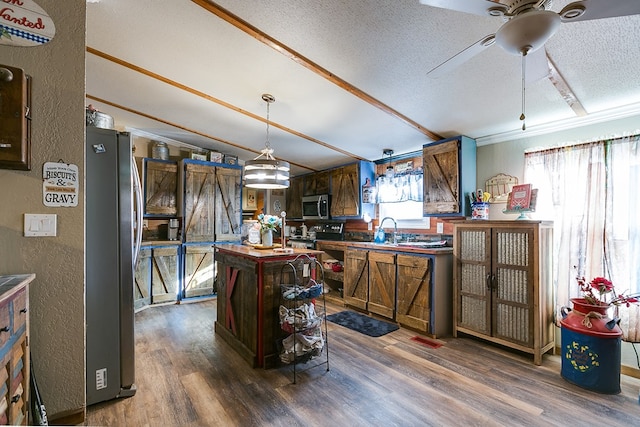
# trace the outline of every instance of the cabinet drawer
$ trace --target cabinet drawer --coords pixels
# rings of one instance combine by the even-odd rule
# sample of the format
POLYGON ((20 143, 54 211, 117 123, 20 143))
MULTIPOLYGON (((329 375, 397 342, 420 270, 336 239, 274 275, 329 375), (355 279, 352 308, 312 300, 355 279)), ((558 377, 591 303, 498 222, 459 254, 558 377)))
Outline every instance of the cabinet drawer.
POLYGON ((4 346, 4 345, 9 339, 11 334, 10 325, 9 300, 2 303, 0 303, 0 347, 4 346))
POLYGON ((27 306, 27 296, 26 291, 27 290, 23 289, 16 294, 13 300, 13 333, 15 333, 25 326, 26 323, 28 307, 27 306))

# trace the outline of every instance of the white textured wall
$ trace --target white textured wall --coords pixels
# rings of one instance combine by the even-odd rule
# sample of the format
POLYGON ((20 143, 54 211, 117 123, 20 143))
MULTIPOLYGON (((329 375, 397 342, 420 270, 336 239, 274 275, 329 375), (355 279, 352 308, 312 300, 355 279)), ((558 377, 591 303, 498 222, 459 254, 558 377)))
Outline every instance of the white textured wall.
POLYGON ((77 165, 82 173, 84 169, 84 110, 85 0, 35 0, 53 18, 57 33, 51 42, 43 46, 24 48, 0 45, 0 63, 24 69, 32 78, 32 171, 0 170, 0 274, 24 273, 33 272, 37 276, 30 289, 31 304, 30 311, 31 333, 30 345, 34 368, 49 417, 84 409, 85 398, 84 349, 84 196, 81 191, 79 206, 71 208, 46 208, 42 202, 42 167, 45 162, 62 160, 77 165), (58 215, 58 237, 36 238, 22 237, 23 213, 50 213, 58 215))

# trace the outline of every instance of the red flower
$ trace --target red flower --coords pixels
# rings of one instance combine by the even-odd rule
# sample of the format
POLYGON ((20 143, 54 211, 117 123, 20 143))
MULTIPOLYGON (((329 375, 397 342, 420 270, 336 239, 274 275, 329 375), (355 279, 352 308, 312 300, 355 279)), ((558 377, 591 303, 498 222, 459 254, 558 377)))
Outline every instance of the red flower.
POLYGON ((607 279, 603 277, 595 277, 591 282, 591 287, 595 289, 601 294, 607 293, 612 291, 614 290, 612 282, 607 279))

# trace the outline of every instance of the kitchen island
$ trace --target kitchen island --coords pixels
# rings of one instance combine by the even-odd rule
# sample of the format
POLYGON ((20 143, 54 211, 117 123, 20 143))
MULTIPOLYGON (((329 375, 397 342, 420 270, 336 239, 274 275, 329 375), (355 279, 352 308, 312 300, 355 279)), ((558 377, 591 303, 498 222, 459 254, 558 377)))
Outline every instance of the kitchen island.
POLYGON ((247 245, 221 244, 215 246, 215 257, 219 274, 217 310, 217 319, 215 323, 215 333, 237 351, 251 366, 268 368, 276 366, 278 362, 278 342, 282 334, 279 323, 280 285, 290 277, 281 278, 283 266, 303 253, 313 258, 322 252, 311 249, 289 249, 287 253, 271 249, 258 249, 247 245))

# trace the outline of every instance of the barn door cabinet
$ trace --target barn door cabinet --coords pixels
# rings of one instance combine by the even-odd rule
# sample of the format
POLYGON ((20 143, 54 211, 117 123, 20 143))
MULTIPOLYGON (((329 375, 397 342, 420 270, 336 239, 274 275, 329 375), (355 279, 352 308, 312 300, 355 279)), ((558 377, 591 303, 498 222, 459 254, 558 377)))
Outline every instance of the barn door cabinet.
POLYGON ((369 280, 368 257, 369 251, 364 249, 352 248, 348 248, 345 252, 344 267, 344 284, 343 293, 345 305, 366 311, 368 310, 369 290, 369 280))
POLYGON ((142 183, 144 191, 144 217, 175 217, 178 212, 177 202, 178 186, 178 162, 155 159, 145 158, 142 161, 142 183))
POLYGON ((18 275, 0 276, 1 289, 0 296, 0 425, 29 425, 28 412, 30 395, 29 346, 29 293, 28 286, 35 278, 35 274, 22 274, 18 275))
POLYGON ((423 145, 423 151, 424 185, 423 216, 469 216, 471 211, 470 203, 468 199, 468 194, 475 191, 476 171, 476 141, 465 136, 460 136, 423 145))
POLYGON ((139 260, 135 273, 134 294, 134 309, 138 310, 148 305, 172 302, 177 301, 178 291, 180 283, 180 275, 181 249, 180 245, 170 245, 166 246, 143 246, 140 251, 139 260))
POLYGON ((417 254, 404 251, 381 251, 350 247, 345 251, 344 288, 344 301, 346 305, 397 321, 401 325, 434 336, 450 336, 452 332, 453 301, 452 278, 452 252, 451 248, 434 249, 426 253, 417 254))
POLYGON ((195 244, 184 244, 183 249, 184 268, 182 297, 187 298, 206 296, 215 294, 217 290, 215 289, 216 267, 214 257, 214 245, 206 244, 199 245, 195 244))
POLYGON ((294 219, 302 219, 302 202, 304 182, 304 177, 297 177, 295 178, 291 178, 289 187, 286 191, 286 208, 287 220, 294 219))
POLYGON ((328 194, 330 191, 330 171, 322 171, 318 172, 309 174, 303 176, 303 189, 303 196, 307 196, 324 194, 328 194))
POLYGON ((396 260, 397 270, 397 295, 396 318, 397 322, 412 329, 429 334, 435 337, 452 335, 453 297, 452 275, 453 271, 452 251, 449 247, 432 251, 428 254, 419 254, 399 253, 396 260))
POLYGON ((152 263, 151 261, 152 247, 141 247, 138 257, 138 263, 136 267, 134 278, 134 310, 138 310, 151 304, 151 279, 152 263))
POLYGON ((374 164, 370 162, 361 161, 330 170, 330 185, 331 193, 330 214, 332 218, 362 218, 364 214, 369 214, 372 218, 375 217, 375 204, 371 203, 362 203, 362 193, 364 185, 372 185, 375 177, 374 170, 374 164))
POLYGON ((395 319, 396 295, 396 254, 392 252, 387 252, 369 251, 369 285, 368 312, 376 314, 391 319, 395 319))
POLYGON ((180 216, 183 217, 184 239, 185 243, 241 240, 241 167, 229 165, 223 166, 209 162, 187 159, 182 159, 180 166, 180 183, 179 200, 180 216))
POLYGON ((454 337, 461 333, 471 335, 534 355, 534 364, 541 365, 542 355, 554 347, 552 268, 552 223, 533 221, 465 221, 454 224, 454 311, 454 337))

